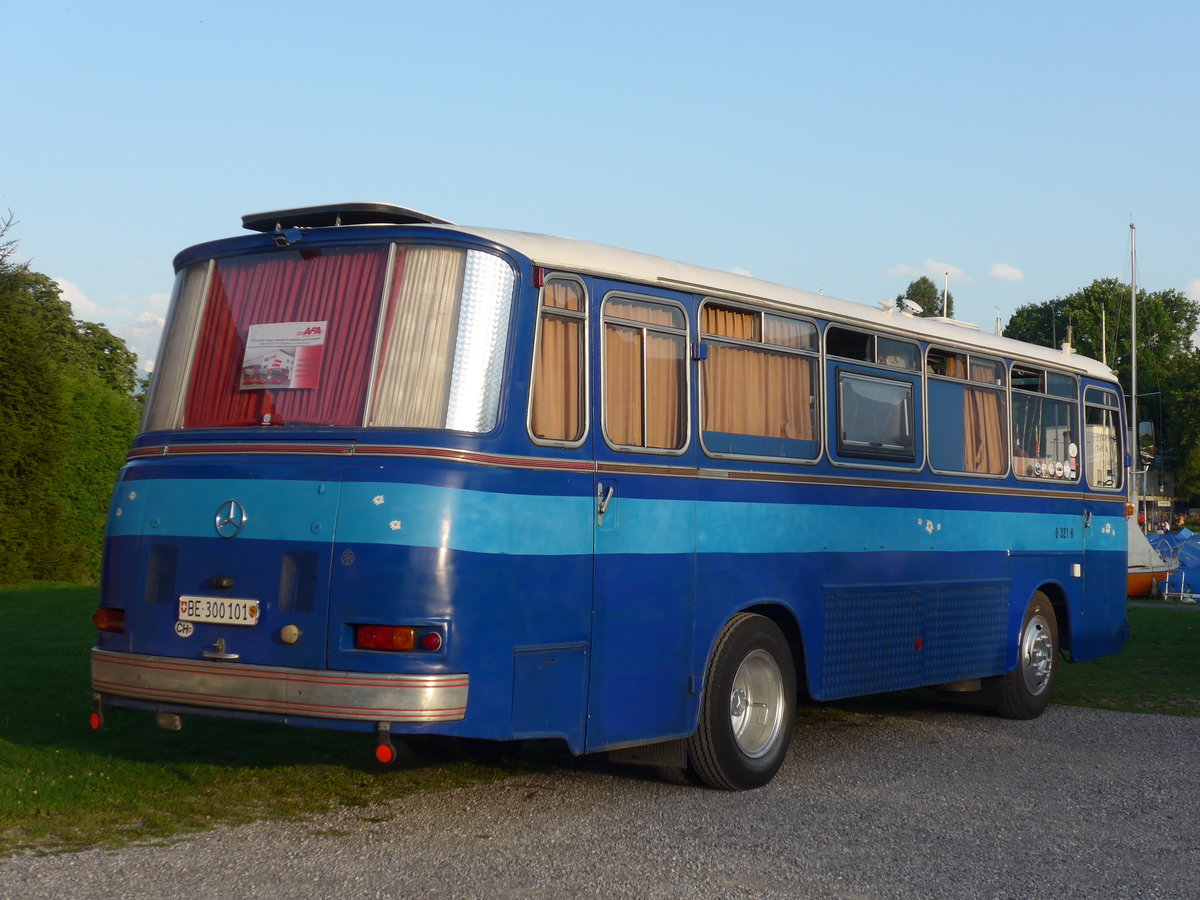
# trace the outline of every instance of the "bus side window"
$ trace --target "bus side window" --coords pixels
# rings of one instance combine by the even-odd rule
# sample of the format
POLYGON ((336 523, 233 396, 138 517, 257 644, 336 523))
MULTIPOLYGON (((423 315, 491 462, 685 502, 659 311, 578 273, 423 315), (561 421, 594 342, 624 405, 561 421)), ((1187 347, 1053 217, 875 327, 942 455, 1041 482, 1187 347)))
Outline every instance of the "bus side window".
POLYGON ((556 278, 547 281, 541 290, 528 429, 538 443, 578 445, 586 433, 586 381, 584 372, 586 319, 586 305, 583 285, 575 280, 556 278))
POLYGON ((735 307, 729 307, 708 303, 701 310, 701 332, 710 350, 701 370, 701 410, 704 444, 709 453, 813 460, 818 455, 817 424, 818 375, 816 366, 817 328, 811 322, 735 307))
POLYGON ((1078 461, 1078 407, 1076 382, 1072 376, 1014 364, 1011 373, 1012 394, 1013 464, 1015 474, 1022 478, 1051 479, 1076 482, 1080 476, 1078 461))
POLYGON ((1008 469, 1005 434, 1007 414, 1003 381, 1004 365, 999 361, 931 347, 927 354, 930 449, 930 463, 935 470, 985 475, 1003 475, 1008 469))
POLYGON ((838 371, 837 383, 838 451, 839 455, 915 462, 914 423, 914 385, 905 381, 893 381, 857 373, 838 371))
POLYGON ((683 450, 687 439, 687 344, 686 319, 682 308, 672 304, 614 295, 607 299, 604 308, 603 361, 604 430, 608 442, 614 447, 667 451, 683 450))
POLYGON ((1120 490, 1123 486, 1124 463, 1121 448, 1121 430, 1119 426, 1119 402, 1115 393, 1111 391, 1090 387, 1085 390, 1085 462, 1089 486, 1095 489, 1120 490))

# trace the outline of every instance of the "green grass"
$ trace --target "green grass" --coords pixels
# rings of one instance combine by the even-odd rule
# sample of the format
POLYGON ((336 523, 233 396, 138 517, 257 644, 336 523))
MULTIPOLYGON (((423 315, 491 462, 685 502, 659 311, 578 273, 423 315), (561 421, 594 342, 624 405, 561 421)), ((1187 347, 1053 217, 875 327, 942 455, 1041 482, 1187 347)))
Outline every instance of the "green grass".
MULTIPOLYGON (((152 714, 109 708, 102 732, 89 730, 90 700, 88 650, 95 638, 90 619, 99 595, 95 588, 48 585, 0 590, 0 824, 0 856, 27 850, 46 852, 164 838, 225 823, 300 816, 338 807, 374 807, 365 816, 393 815, 373 805, 408 794, 501 778, 513 770, 458 763, 426 764, 406 754, 391 768, 375 764, 370 735, 191 717, 178 734, 157 729, 152 714)), ((1056 702, 1118 710, 1200 716, 1200 610, 1164 606, 1130 609, 1131 637, 1123 654, 1061 669, 1056 702)), ((884 709, 931 703, 927 692, 904 693, 802 709, 801 717, 823 720, 884 704, 884 709)), ((563 765, 566 755, 547 752, 549 765, 563 765)))
POLYGON ((1162 604, 1129 608, 1130 637, 1122 653, 1083 664, 1061 666, 1055 697, 1057 703, 1132 712, 1200 717, 1200 609, 1190 605, 1162 604))
POLYGON ((91 706, 88 651, 95 637, 90 617, 98 601, 98 589, 63 585, 0 590, 0 807, 0 856, 24 850, 52 851, 164 837, 222 824, 309 814, 338 806, 363 807, 417 791, 446 788, 505 776, 505 770, 460 763, 425 764, 403 751, 399 762, 387 768, 375 763, 371 734, 306 729, 188 716, 180 733, 159 730, 151 713, 107 708, 105 728, 96 734, 87 726, 91 706))

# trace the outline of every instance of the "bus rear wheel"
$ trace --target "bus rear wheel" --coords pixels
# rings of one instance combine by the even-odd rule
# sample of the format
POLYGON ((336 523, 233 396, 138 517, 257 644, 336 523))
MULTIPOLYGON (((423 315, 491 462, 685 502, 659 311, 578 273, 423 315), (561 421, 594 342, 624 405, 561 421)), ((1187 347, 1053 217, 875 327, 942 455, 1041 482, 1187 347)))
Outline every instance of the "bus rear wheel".
POLYGON ((1038 591, 1030 601, 1023 619, 1019 639, 1017 668, 1003 676, 999 676, 996 684, 997 694, 995 709, 1002 716, 1014 719, 1031 719, 1040 715, 1048 705, 1052 697, 1059 664, 1059 635, 1056 617, 1048 596, 1038 591))
POLYGON ((689 768, 708 786, 728 790, 745 790, 765 785, 775 776, 786 756, 795 720, 796 685, 792 657, 784 635, 773 621, 761 615, 742 613, 730 620, 713 650, 701 706, 697 732, 688 741, 689 768))

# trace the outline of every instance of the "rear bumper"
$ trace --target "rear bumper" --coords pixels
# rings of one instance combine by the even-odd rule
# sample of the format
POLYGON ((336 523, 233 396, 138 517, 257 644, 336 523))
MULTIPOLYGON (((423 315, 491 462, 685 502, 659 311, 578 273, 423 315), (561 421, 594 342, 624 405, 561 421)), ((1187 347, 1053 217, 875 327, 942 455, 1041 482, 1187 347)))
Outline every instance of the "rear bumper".
POLYGON ((272 715, 336 720, 382 722, 445 722, 462 720, 466 713, 469 678, 468 674, 420 675, 371 674, 266 666, 121 653, 95 649, 91 650, 91 682, 95 693, 139 700, 272 715))

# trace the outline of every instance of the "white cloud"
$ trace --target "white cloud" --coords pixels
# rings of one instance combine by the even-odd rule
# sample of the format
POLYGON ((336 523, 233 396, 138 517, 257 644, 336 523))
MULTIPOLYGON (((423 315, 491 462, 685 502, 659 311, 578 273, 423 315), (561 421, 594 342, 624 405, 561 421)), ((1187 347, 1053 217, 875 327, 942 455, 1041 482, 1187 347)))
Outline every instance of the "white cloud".
POLYGON ((73 283, 62 279, 53 279, 60 289, 62 298, 71 305, 73 315, 77 318, 86 321, 97 321, 104 309, 89 299, 79 287, 73 283))
POLYGON ((923 276, 927 277, 936 284, 941 284, 948 277, 950 282, 959 283, 970 283, 970 279, 961 268, 948 263, 936 261, 928 257, 922 265, 916 266, 901 264, 887 269, 885 273, 890 276, 901 276, 913 278, 923 276))
POLYGON ((988 273, 989 277, 1012 282, 1022 282, 1024 278, 1023 271, 1015 267, 1002 263, 993 263, 989 269, 988 273))
POLYGON ((169 294, 156 294, 139 301, 129 301, 130 310, 142 309, 132 321, 110 328, 113 333, 124 339, 130 350, 138 355, 140 367, 148 372, 153 371, 154 357, 158 350, 165 321, 164 317, 153 311, 155 309, 164 309, 169 300, 169 294))
POLYGON ((1196 300, 1200 300, 1200 279, 1195 279, 1188 282, 1185 286, 1185 294, 1191 299, 1196 300))
POLYGON ((105 307, 91 300, 78 285, 63 279, 54 279, 60 290, 62 298, 68 302, 76 319, 103 324, 111 332, 125 341, 129 349, 137 355, 139 367, 148 372, 152 370, 165 322, 165 314, 170 298, 170 293, 153 294, 136 299, 120 296, 115 307, 105 307))

